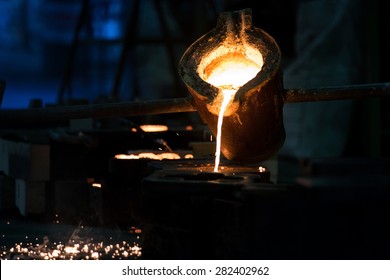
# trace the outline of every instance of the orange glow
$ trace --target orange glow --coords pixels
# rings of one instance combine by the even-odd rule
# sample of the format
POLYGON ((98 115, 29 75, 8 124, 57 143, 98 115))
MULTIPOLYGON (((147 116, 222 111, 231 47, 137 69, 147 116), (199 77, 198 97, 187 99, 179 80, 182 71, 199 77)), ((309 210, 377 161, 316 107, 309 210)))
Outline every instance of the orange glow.
POLYGON ((216 62, 213 61, 205 70, 208 74, 206 81, 211 84, 221 89, 224 94, 230 93, 234 93, 243 85, 256 76, 257 73, 261 70, 261 66, 249 59, 241 55, 234 53, 230 53, 218 58, 216 62), (211 67, 211 69, 207 69, 211 67))
POLYGON ((178 154, 174 153, 157 153, 159 154, 148 152, 144 152, 146 153, 132 154, 129 155, 123 154, 114 155, 116 159, 127 159, 125 160, 132 159, 151 159, 156 160, 171 159, 180 159, 180 157, 178 154))
POLYGON ((145 132, 161 132, 168 131, 168 127, 165 125, 141 125, 140 128, 145 132))
POLYGON ((103 186, 99 183, 94 183, 93 182, 92 187, 96 188, 100 188, 103 186))

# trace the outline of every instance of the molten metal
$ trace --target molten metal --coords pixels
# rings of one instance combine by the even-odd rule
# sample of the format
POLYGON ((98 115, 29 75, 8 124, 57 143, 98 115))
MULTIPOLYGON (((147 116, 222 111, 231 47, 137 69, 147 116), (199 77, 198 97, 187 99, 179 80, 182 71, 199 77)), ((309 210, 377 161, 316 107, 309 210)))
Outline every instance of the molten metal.
POLYGON ((283 102, 283 91, 280 64, 281 55, 279 48, 273 38, 260 29, 252 26, 252 17, 250 8, 234 12, 227 12, 220 15, 216 28, 206 34, 191 45, 184 54, 179 65, 179 72, 194 100, 194 104, 203 120, 210 128, 215 136, 217 134, 218 116, 222 103, 224 90, 237 90, 224 115, 221 138, 221 151, 227 159, 242 162, 260 162, 271 157, 283 145, 285 137, 282 112, 283 102), (216 82, 215 78, 227 73, 231 78, 226 82, 216 82), (240 68, 244 65, 249 66, 252 70, 242 76, 240 68), (238 82, 234 83, 237 77, 238 82))

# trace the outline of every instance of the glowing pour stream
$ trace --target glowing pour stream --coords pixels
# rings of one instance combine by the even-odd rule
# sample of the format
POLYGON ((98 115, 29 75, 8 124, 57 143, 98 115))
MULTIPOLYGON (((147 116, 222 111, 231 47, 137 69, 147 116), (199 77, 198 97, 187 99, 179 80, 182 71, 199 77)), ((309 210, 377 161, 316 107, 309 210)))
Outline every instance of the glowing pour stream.
POLYGON ((244 56, 231 55, 231 59, 229 59, 229 54, 224 57, 226 58, 220 60, 210 72, 211 72, 206 81, 222 90, 218 93, 222 95, 222 102, 219 109, 217 128, 215 162, 214 172, 218 172, 221 150, 221 139, 223 119, 227 108, 234 98, 235 94, 240 87, 255 77, 257 73, 261 70, 261 66, 244 56))
POLYGON ((224 96, 223 97, 223 101, 221 105, 220 112, 218 118, 217 129, 216 146, 215 159, 215 163, 214 172, 218 172, 219 162, 220 164, 221 144, 221 139, 223 119, 224 114, 228 105, 231 101, 235 94, 236 90, 225 90, 227 91, 223 91, 224 96))

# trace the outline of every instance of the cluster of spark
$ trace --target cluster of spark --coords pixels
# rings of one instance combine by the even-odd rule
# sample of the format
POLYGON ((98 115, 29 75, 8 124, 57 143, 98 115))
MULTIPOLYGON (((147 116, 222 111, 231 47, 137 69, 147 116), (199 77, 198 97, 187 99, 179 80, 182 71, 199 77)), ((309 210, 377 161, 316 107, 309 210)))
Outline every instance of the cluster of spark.
POLYGON ((106 244, 103 242, 99 242, 95 243, 91 242, 84 244, 75 243, 71 245, 67 245, 60 243, 54 243, 50 245, 46 244, 33 244, 32 242, 26 243, 20 242, 8 249, 4 245, 1 249, 0 258, 4 260, 9 259, 17 260, 26 259, 51 260, 82 260, 115 259, 122 260, 140 258, 142 254, 142 248, 138 242, 129 243, 123 240, 121 243, 111 244, 106 244))

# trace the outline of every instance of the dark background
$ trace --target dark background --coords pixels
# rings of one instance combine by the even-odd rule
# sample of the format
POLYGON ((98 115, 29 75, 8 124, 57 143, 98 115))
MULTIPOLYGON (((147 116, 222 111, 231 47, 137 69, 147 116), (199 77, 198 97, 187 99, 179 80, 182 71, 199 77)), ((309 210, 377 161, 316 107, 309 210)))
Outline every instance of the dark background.
MULTIPOLYGON (((138 100, 180 97, 189 95, 177 72, 180 57, 191 43, 214 27, 220 12, 249 8, 253 9, 253 24, 273 36, 281 48, 285 87, 345 86, 349 84, 390 83, 390 39, 389 0, 297 0, 293 1, 271 0, 242 1, 228 0, 183 1, 175 0, 88 0, 0 0, 0 78, 7 83, 1 109, 138 100), (122 60, 124 67, 117 81, 118 66, 122 60), (120 60, 124 45, 128 51, 126 59, 120 60), (83 14, 82 4, 87 2, 89 6, 83 14), (74 40, 80 18, 79 37, 74 40), (327 27, 335 23, 330 33, 327 27)), ((218 254, 212 257, 272 259, 309 258, 341 259, 346 258, 389 258, 389 176, 390 98, 384 97, 335 103, 321 102, 294 105, 285 103, 284 113, 287 136, 285 144, 278 155, 278 184, 243 188, 239 202, 235 196, 206 200, 189 198, 192 204, 165 193, 168 203, 150 186, 151 197, 146 202, 147 216, 157 217, 144 246, 158 245, 168 257, 194 257, 189 248, 203 255, 205 240, 213 245, 218 254), (182 236, 181 217, 186 227, 189 220, 190 236, 182 236), (179 230, 171 234, 170 223, 178 218, 179 230)), ((91 138, 81 133, 63 139, 61 134, 50 134, 51 181, 42 181, 50 192, 40 197, 50 202, 45 220, 53 218, 50 211, 58 208, 64 213, 61 217, 76 224, 87 216, 92 223, 103 212, 109 225, 134 222, 122 213, 133 212, 134 194, 133 181, 140 176, 137 168, 127 166, 112 176, 114 180, 106 180, 107 160, 119 150, 127 151, 130 144, 136 149, 148 144, 142 136, 133 143, 127 137, 130 132, 127 126, 125 132, 113 133, 109 130, 93 131, 91 138), (85 177, 102 180, 106 188, 91 198, 86 196, 85 177), (96 203, 96 212, 91 213, 85 201, 96 203)), ((18 241, 31 231, 47 229, 2 222, 2 243, 18 241)), ((27 129, 16 132, 10 130, 1 130, 1 134, 11 133, 12 139, 25 141, 25 135, 34 134, 27 129)), ((12 180, 22 175, 1 174, 3 186, 15 188, 12 180)), ((13 168, 24 172, 22 159, 13 156, 13 168)), ((3 212, 1 217, 20 217, 19 213, 3 212)), ((182 145, 172 131, 172 142, 182 145)), ((187 124, 201 120, 188 117, 187 124)), ((44 128, 43 136, 52 131, 44 128)), ((208 141, 203 133, 198 138, 208 141)))

